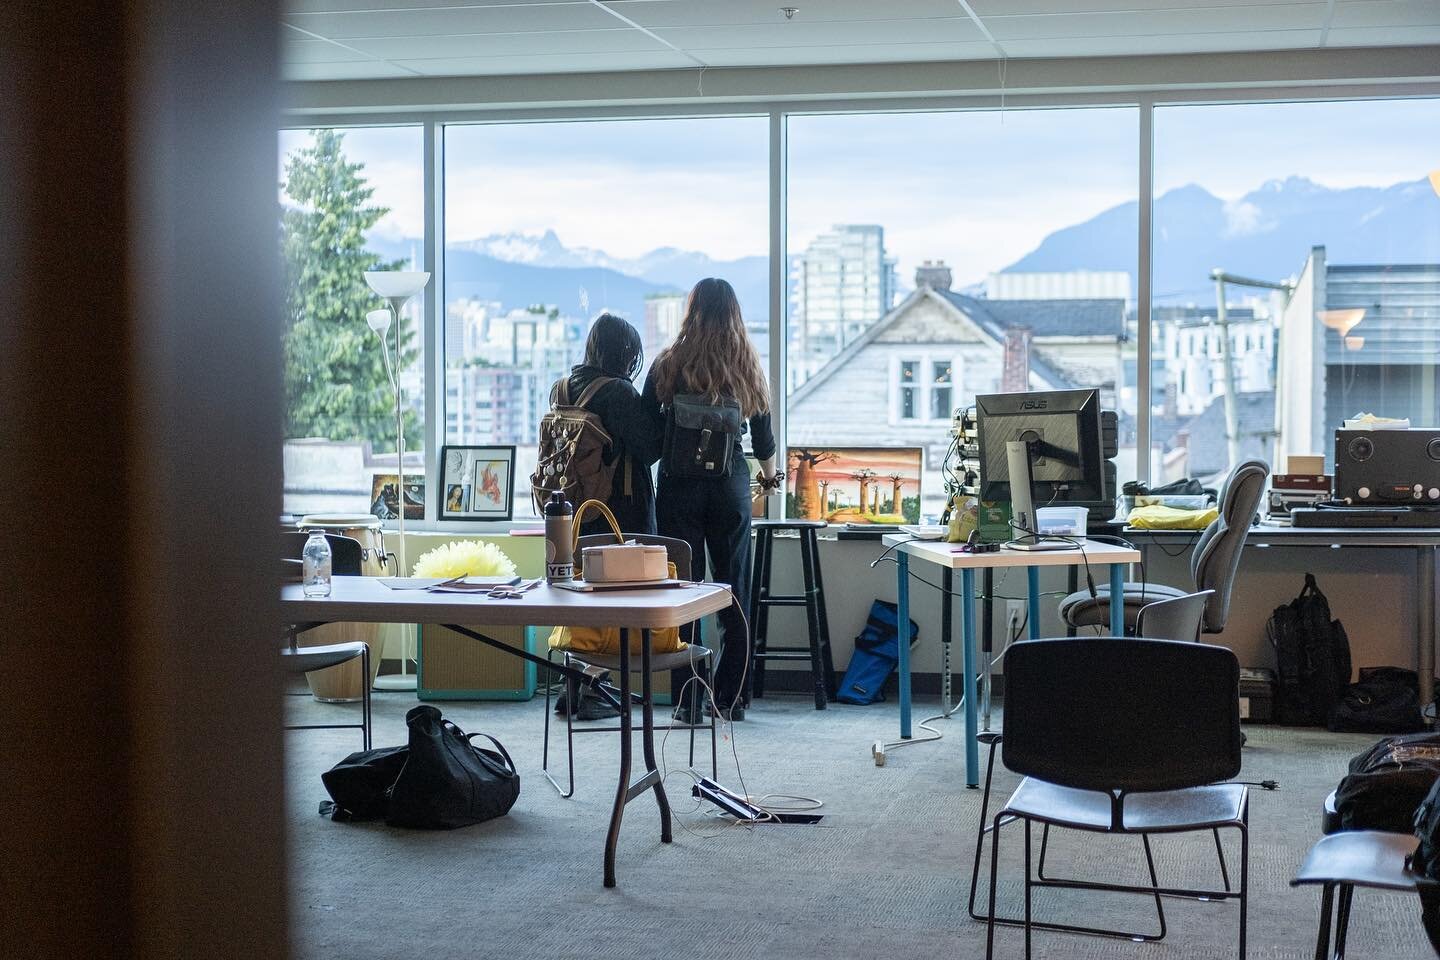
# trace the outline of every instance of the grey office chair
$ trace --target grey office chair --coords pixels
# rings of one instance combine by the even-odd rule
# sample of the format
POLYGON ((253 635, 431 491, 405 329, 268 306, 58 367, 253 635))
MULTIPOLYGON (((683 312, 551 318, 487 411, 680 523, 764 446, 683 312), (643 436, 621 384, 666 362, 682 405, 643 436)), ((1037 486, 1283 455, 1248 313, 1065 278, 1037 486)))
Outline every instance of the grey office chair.
MULTIPOLYGON (((1251 460, 1240 464, 1232 470, 1221 489, 1218 516, 1201 532, 1190 559, 1194 591, 1212 591, 1205 606, 1202 630, 1206 633, 1221 633, 1227 620, 1234 580, 1246 538, 1261 501, 1269 468, 1263 461, 1251 460)), ((1060 615, 1066 623, 1075 627, 1097 626, 1108 631, 1110 599, 1109 585, 1097 585, 1094 597, 1088 590, 1073 592, 1060 603, 1060 615)), ((1124 619, 1128 632, 1133 632, 1141 608, 1154 601, 1186 596, 1189 591, 1161 584, 1126 582, 1124 586, 1124 619)))
MULTIPOLYGON (((287 724, 284 729, 345 729, 358 727, 362 732, 362 749, 371 750, 370 649, 367 643, 359 641, 305 647, 298 644, 296 631, 287 631, 287 642, 281 649, 282 670, 288 674, 308 673, 360 659, 362 672, 361 722, 357 724, 287 724)), ((332 576, 361 576, 363 549, 359 541, 349 537, 325 534, 332 553, 332 576)), ((283 534, 282 580, 299 580, 301 568, 297 561, 309 536, 306 532, 283 534)))
POLYGON ((1214 590, 1206 590, 1153 602, 1141 608, 1137 616, 1135 634, 1141 638, 1195 642, 1200 639, 1205 611, 1214 590))
MULTIPOLYGON (((552 683, 546 683, 544 734, 542 753, 542 772, 564 799, 571 797, 575 790, 573 744, 574 733, 617 732, 622 728, 615 726, 574 728, 574 719, 581 693, 578 683, 569 679, 566 683, 566 723, 568 786, 564 790, 548 770, 548 757, 552 683)), ((712 652, 698 643, 700 626, 698 622, 680 630, 688 645, 683 651, 652 655, 651 674, 689 669, 693 676, 704 677, 712 652)), ((665 546, 669 563, 675 566, 677 579, 692 580, 692 556, 688 542, 676 538, 626 533, 625 538, 639 543, 665 546)), ((619 656, 588 652, 563 653, 565 666, 597 667, 613 671, 619 671, 619 656)), ((673 722, 655 726, 654 730, 689 730, 689 764, 694 765, 695 730, 705 728, 702 724, 673 722)), ((611 545, 616 542, 612 533, 580 537, 576 552, 587 547, 611 545)), ((712 714, 708 725, 711 741, 712 777, 718 777, 718 756, 715 719, 712 714)), ((692 717, 699 716, 700 691, 698 682, 689 684, 692 717)), ((632 669, 638 671, 640 663, 632 658, 632 669)), ((679 697, 680 689, 672 689, 672 695, 679 697)), ((556 651, 550 650, 546 657, 553 657, 556 651)))

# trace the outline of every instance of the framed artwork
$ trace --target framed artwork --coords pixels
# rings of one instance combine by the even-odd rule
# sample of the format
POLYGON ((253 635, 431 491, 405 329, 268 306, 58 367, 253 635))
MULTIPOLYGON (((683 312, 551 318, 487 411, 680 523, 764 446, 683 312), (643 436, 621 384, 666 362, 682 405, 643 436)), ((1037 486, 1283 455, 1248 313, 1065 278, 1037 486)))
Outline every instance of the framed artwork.
MULTIPOLYGON (((369 512, 382 520, 393 520, 399 517, 399 505, 397 476, 393 474, 375 474, 372 479, 371 506, 369 512)), ((405 520, 424 520, 425 484, 423 475, 405 475, 405 520)))
POLYGON ((786 516, 799 519, 823 519, 830 523, 902 524, 919 522, 923 447, 839 447, 814 445, 788 449, 786 472, 786 516))
POLYGON ((513 516, 516 446, 469 446, 447 445, 442 448, 441 490, 442 494, 440 520, 462 520, 509 521, 513 516))

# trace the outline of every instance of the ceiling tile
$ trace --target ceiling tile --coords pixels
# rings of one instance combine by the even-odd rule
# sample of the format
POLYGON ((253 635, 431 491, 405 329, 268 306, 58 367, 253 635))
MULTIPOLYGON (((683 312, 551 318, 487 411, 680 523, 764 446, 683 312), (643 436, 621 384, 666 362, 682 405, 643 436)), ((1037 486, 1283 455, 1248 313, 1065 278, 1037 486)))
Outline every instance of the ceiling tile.
POLYGON ((611 29, 624 24, 592 3, 537 4, 536 5, 450 9, 425 9, 290 15, 286 21, 297 27, 329 39, 378 38, 595 29, 611 29))
POLYGON ((657 35, 683 49, 760 47, 767 48, 803 48, 812 46, 926 43, 984 41, 983 36, 969 20, 948 19, 944 20, 925 20, 807 23, 671 28, 659 28, 654 31, 657 35))
POLYGON ((1320 29, 1324 21, 1324 6, 1311 4, 1295 8, 1291 6, 1253 6, 1225 11, 1221 14, 1210 10, 1172 10, 1129 13, 1101 13, 1047 16, 998 16, 983 19, 997 40, 1003 44, 1012 40, 1153 37, 1213 33, 1258 33, 1277 30, 1320 29))
POLYGON ((987 41, 958 43, 849 45, 778 48, 773 47, 709 48, 691 50, 695 55, 708 64, 719 67, 851 64, 860 63, 895 63, 917 61, 973 60, 993 58, 995 49, 987 41))
POLYGON ((408 78, 416 75, 412 72, 381 61, 372 60, 337 63, 304 63, 286 64, 283 71, 285 79, 296 81, 309 81, 408 78))
POLYGON ((372 61, 374 56, 325 41, 306 39, 291 39, 287 37, 284 42, 283 53, 283 62, 287 64, 298 63, 314 64, 353 61, 372 61))
POLYGON ((548 3, 575 4, 581 0, 287 0, 283 8, 287 16, 294 13, 336 13, 410 9, 417 7, 436 8, 486 7, 516 7, 535 6, 548 3))
POLYGON ((621 27, 613 30, 487 35, 369 39, 352 39, 344 42, 369 55, 391 60, 514 57, 538 55, 568 55, 586 53, 654 52, 668 49, 665 45, 633 28, 621 27))
POLYGON ((828 0, 806 3, 796 0, 682 0, 607 0, 607 5, 628 18, 648 28, 711 26, 751 24, 787 24, 780 7, 790 5, 799 8, 791 24, 849 21, 955 18, 970 20, 957 0, 828 0))
POLYGON ((1440 25, 1440 3, 1435 0, 1386 0, 1382 3, 1375 0, 1341 0, 1337 3, 1332 22, 1332 29, 1398 26, 1440 25))
POLYGON ((594 54, 587 55, 471 58, 401 61, 403 65, 429 76, 514 75, 630 70, 670 69, 696 66, 682 54, 667 50, 659 53, 594 54))
MULTIPOLYGON (((1440 44, 1440 25, 1428 26, 1387 27, 1332 29, 1326 39, 1326 47, 1350 47, 1440 44)), ((1440 68, 1440 53, 1436 53, 1435 64, 1440 68)))
MULTIPOLYGON (((1056 15, 1098 13, 1120 13, 1131 14, 1165 10, 1206 10, 1217 16, 1226 16, 1226 8, 1258 6, 1314 6, 1323 9, 1327 6, 1326 0, 969 0, 971 8, 984 20, 992 16, 1015 15, 1056 15)), ((1384 0, 1364 0, 1364 2, 1384 2, 1384 0)))
POLYGON ((1154 55, 1298 49, 1318 47, 1321 32, 1317 30, 1271 31, 1256 33, 1211 33, 1133 38, 1118 37, 1070 38, 1051 38, 1009 41, 1003 45, 1011 57, 1030 58, 1154 55))

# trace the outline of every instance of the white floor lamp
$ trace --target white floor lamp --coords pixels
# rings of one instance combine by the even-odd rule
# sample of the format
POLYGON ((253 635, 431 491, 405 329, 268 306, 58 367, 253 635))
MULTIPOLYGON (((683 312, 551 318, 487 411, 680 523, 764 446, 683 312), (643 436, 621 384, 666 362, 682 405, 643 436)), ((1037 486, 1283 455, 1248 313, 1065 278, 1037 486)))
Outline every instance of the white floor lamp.
MULTIPOLYGON (((385 367, 393 392, 396 424, 398 529, 397 576, 407 576, 409 567, 406 558, 404 461, 405 447, 402 394, 398 373, 398 365, 401 355, 401 312, 408 301, 426 287, 430 277, 429 272, 411 271, 367 271, 364 275, 367 283, 374 292, 389 302, 389 309, 372 311, 366 316, 367 324, 380 338, 385 367), (393 362, 388 347, 387 332, 393 326, 395 333, 393 362)), ((417 676, 409 673, 407 665, 410 651, 410 625, 404 623, 401 627, 402 644, 401 673, 375 677, 374 688, 382 690, 414 690, 417 686, 417 676)))

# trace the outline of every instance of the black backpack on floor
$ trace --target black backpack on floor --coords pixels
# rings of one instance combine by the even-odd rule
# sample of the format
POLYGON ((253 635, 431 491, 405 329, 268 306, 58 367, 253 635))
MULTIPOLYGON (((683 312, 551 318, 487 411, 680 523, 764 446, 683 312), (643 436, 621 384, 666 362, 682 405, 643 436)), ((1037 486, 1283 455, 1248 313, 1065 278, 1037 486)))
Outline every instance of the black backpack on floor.
POLYGON ((506 814, 519 795, 519 776, 504 746, 484 733, 467 735, 432 706, 420 705, 406 713, 409 745, 353 753, 321 777, 333 800, 319 809, 336 820, 384 819, 391 826, 437 829, 449 829, 481 822, 506 814), (469 742, 475 737, 485 737, 496 749, 481 748, 469 742))
POLYGON ((1282 724, 1325 725, 1350 680, 1351 660, 1347 636, 1340 622, 1331 618, 1328 602, 1312 574, 1306 573, 1303 591, 1289 603, 1275 609, 1266 624, 1266 635, 1275 653, 1278 684, 1275 720, 1282 724))
POLYGON ((1336 791, 1336 808, 1343 830, 1376 830, 1405 833, 1410 831, 1417 809, 1440 776, 1440 734, 1421 733, 1384 738, 1350 760, 1348 774, 1340 782, 1336 791))
POLYGON ((1425 727, 1420 704, 1418 673, 1398 666, 1360 668, 1358 681, 1347 686, 1330 715, 1328 726, 1334 732, 1407 733, 1422 731, 1425 727))

